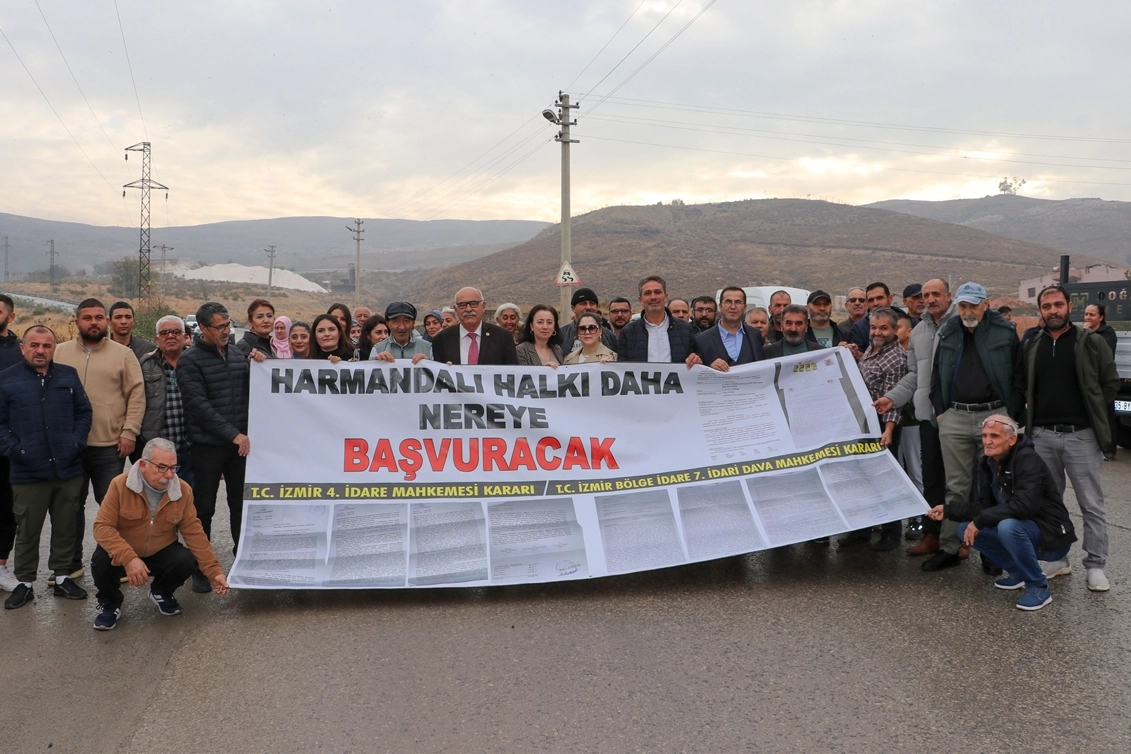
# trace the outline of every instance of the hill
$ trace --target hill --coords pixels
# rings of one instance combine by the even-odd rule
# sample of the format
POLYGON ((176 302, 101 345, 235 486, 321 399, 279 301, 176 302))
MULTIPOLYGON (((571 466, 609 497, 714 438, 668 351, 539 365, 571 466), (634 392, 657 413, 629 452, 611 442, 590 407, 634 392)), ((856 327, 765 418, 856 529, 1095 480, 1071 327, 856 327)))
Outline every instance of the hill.
MULTIPOLYGON (((346 226, 354 224, 352 218, 314 217, 288 217, 152 229, 151 243, 171 246, 170 258, 188 259, 204 264, 233 262, 252 265, 265 264, 264 248, 273 243, 277 246, 276 265, 301 271, 324 266, 327 259, 354 259, 355 245, 346 226)), ((462 261, 528 240, 546 227, 548 223, 518 220, 439 220, 365 219, 363 245, 363 269, 401 270, 462 261)), ((137 254, 140 230, 136 227, 97 226, 32 218, 0 213, 0 236, 8 236, 11 246, 10 271, 19 275, 47 267, 46 241, 54 238, 58 265, 74 270, 137 254)))
POLYGON ((1096 198, 1075 198, 1063 200, 1048 200, 1012 195, 998 195, 972 199, 933 202, 927 201, 897 200, 877 202, 868 206, 971 227, 1008 237, 1041 244, 1075 254, 1084 254, 1120 264, 1131 264, 1131 245, 1127 240, 1131 233, 1131 202, 1107 201, 1096 198))
MULTIPOLYGON (((757 285, 787 284, 844 294, 849 287, 883 279, 894 289, 935 276, 952 276, 955 283, 973 278, 999 293, 1014 292, 1019 280, 1045 272, 1058 262, 1059 252, 1049 247, 1007 238, 978 230, 889 211, 807 200, 775 199, 713 204, 609 207, 574 218, 572 225, 572 261, 583 283, 595 289, 603 302, 622 294, 635 301, 638 279, 651 272, 664 276, 673 295, 713 294, 722 284, 757 285)), ((552 282, 560 264, 560 228, 556 224, 521 245, 469 262, 431 271, 412 293, 414 301, 427 305, 446 304, 462 284, 482 287, 490 305, 507 299, 525 305, 559 300, 552 282)))

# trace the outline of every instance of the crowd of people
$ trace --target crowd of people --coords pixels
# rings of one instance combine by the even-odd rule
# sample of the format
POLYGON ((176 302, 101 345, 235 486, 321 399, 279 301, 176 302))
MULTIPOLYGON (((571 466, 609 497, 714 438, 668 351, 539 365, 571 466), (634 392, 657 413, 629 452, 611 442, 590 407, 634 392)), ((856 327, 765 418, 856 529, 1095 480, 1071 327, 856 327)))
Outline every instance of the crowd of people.
POLYGON ((32 325, 18 337, 8 329, 16 314, 12 299, 0 296, 0 589, 10 592, 4 608, 17 609, 34 599, 43 524, 51 517, 47 583, 54 597, 84 599, 85 500, 91 491, 99 509, 91 530, 95 546, 89 565, 99 607, 94 628, 112 630, 121 617, 122 583, 145 588, 162 615, 182 612, 173 593, 188 580, 194 592, 229 591, 210 537, 220 483, 226 486, 233 555, 240 537, 245 465, 251 446, 248 430, 250 362, 274 359, 429 361, 465 365, 510 364, 552 368, 592 362, 676 363, 725 371, 737 365, 843 347, 858 366, 882 429, 881 442, 899 461, 930 506, 930 513, 905 525, 898 521, 840 536, 837 546, 892 550, 908 539, 907 555, 924 557, 922 570, 936 573, 962 564, 973 548, 999 589, 1025 589, 1016 607, 1032 611, 1050 603, 1049 580, 1072 571, 1067 555, 1076 535, 1062 497, 1069 478, 1083 519, 1083 562, 1088 590, 1107 591, 1108 534, 1100 475, 1104 459, 1114 455, 1115 340, 1101 307, 1088 307, 1084 325, 1070 323, 1071 300, 1064 288, 1049 285, 1037 296, 1041 325, 1020 337, 1007 311, 993 310, 983 286, 969 281, 953 292, 941 277, 904 287, 901 308, 883 281, 845 292, 846 320, 832 321, 833 297, 822 289, 795 303, 784 289, 772 294, 767 307, 749 306, 744 288, 727 285, 715 296, 670 298, 665 279, 652 274, 639 282, 635 303, 625 296, 610 299, 604 312, 593 289, 577 288, 564 319, 553 306, 498 305, 487 322, 488 303, 479 288, 461 287, 450 306, 420 314, 411 302, 393 301, 382 312, 336 303, 307 323, 278 314, 270 301, 258 297, 247 306, 244 338, 231 343, 231 313, 218 302, 206 302, 196 311, 197 335, 176 315, 159 319, 151 342, 135 333, 134 311, 128 302, 82 301, 75 311, 76 339, 63 343, 44 325, 32 325))

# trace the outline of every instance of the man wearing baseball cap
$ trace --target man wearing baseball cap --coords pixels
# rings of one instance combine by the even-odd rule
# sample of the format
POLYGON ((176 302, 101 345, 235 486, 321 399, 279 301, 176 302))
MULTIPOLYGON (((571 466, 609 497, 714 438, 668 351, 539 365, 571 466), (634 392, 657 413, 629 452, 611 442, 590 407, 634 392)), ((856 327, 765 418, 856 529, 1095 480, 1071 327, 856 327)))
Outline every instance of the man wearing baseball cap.
MULTIPOLYGON (((957 313, 939 329, 933 363, 930 396, 938 425, 946 482, 946 506, 960 506, 970 497, 976 466, 982 453, 981 423, 990 416, 1007 412, 1016 419, 1020 415, 1024 402, 1025 378, 1020 346, 1014 326, 989 307, 985 287, 969 281, 958 288, 954 297, 957 313)), ((924 571, 935 571, 960 565, 957 523, 945 520, 941 525, 939 551, 921 565, 924 571)), ((984 560, 983 567, 988 572, 998 569, 984 560)))
POLYGON ((408 302, 393 302, 385 309, 385 319, 390 332, 390 336, 374 346, 370 356, 371 360, 393 361, 397 359, 411 359, 414 364, 424 359, 432 359, 431 343, 425 340, 422 335, 415 330, 416 308, 408 302))
MULTIPOLYGON (((569 353, 580 347, 580 342, 577 336, 576 325, 578 317, 585 313, 595 313, 600 315, 599 301, 595 292, 591 288, 579 287, 573 294, 571 298, 571 307, 572 317, 571 321, 561 326, 559 331, 560 343, 564 352, 569 353)), ((605 325, 601 332, 602 343, 613 351, 617 353, 617 335, 605 325)))
POLYGON ((832 301, 831 296, 825 291, 819 289, 810 293, 807 300, 807 306, 809 318, 809 328, 806 334, 807 339, 825 348, 829 348, 838 345, 847 339, 836 323, 831 321, 832 301))

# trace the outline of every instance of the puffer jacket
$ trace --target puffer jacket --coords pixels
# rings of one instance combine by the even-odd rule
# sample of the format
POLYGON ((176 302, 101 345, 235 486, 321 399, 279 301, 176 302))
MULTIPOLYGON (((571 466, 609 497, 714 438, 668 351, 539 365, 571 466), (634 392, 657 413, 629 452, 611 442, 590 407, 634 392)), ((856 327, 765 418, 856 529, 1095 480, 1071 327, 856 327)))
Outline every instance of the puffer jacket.
POLYGON ((268 359, 273 359, 277 358, 271 344, 271 338, 268 336, 261 336, 256 334, 250 330, 246 330, 241 340, 234 346, 243 352, 246 356, 250 356, 252 350, 257 350, 265 354, 268 359))
POLYGON ((1 371, 24 361, 20 347, 21 340, 13 333, 10 330, 4 337, 0 338, 0 371, 1 371))
POLYGON ((93 526, 93 534, 96 541, 107 553, 114 565, 124 566, 137 557, 148 557, 177 541, 178 532, 196 559, 200 569, 210 580, 223 572, 196 513, 192 490, 186 482, 174 476, 168 489, 162 496, 155 512, 151 517, 148 499, 144 493, 141 464, 134 464, 128 473, 123 473, 111 481, 93 526))
POLYGON ((81 454, 85 448, 92 420, 92 408, 75 368, 60 364, 51 364, 43 376, 30 365, 24 362, 0 372, 0 450, 10 461, 10 480, 13 485, 72 478, 83 473, 81 454))
POLYGON ((979 529, 996 526, 1005 519, 1030 520, 1036 522, 1040 530, 1040 550, 1047 551, 1064 547, 1077 540, 1072 522, 1050 471, 1035 449, 1028 435, 1021 435, 1016 443, 999 463, 988 456, 983 456, 979 464, 979 493, 977 502, 952 503, 946 506, 947 518, 956 521, 972 521, 979 529), (994 472, 990 464, 997 464, 1004 501, 999 503, 993 492, 994 472))
POLYGON ((230 343, 221 351, 196 336, 193 345, 179 357, 176 372, 186 414, 187 434, 190 444, 224 446, 232 443, 236 436, 247 432, 250 370, 248 356, 230 343))
MULTIPOLYGON (((1012 418, 1020 420, 1024 405, 1025 371, 1015 325, 993 310, 987 310, 974 332, 974 341, 983 367, 995 392, 1012 418)), ((932 371, 930 397, 936 417, 949 409, 958 367, 964 342, 963 326, 960 316, 955 316, 939 329, 932 371)))
MULTIPOLYGON (((627 323, 618 336, 618 346, 614 349, 618 354, 618 360, 624 362, 648 362, 648 334, 643 313, 640 317, 627 323)), ((686 322, 676 318, 665 310, 668 318, 668 334, 672 363, 682 363, 695 349, 693 333, 690 325, 686 322)))

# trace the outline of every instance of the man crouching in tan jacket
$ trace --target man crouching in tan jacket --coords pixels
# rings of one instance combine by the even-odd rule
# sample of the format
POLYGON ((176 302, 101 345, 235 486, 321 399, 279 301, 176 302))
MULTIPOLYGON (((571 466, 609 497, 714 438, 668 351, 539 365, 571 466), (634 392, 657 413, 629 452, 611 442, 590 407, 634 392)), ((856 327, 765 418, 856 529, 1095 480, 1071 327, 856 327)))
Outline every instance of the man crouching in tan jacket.
POLYGON ((191 488, 175 474, 178 470, 175 446, 168 440, 157 438, 148 443, 139 462, 111 482, 94 523, 93 532, 97 545, 91 564, 100 612, 94 623, 95 630, 112 630, 120 618, 123 598, 120 586, 123 575, 134 588, 146 585, 153 576, 149 596, 162 615, 177 615, 183 611, 173 594, 198 567, 209 578, 217 594, 228 594, 229 586, 197 516, 191 488), (178 531, 184 540, 184 546, 178 540, 178 531))

